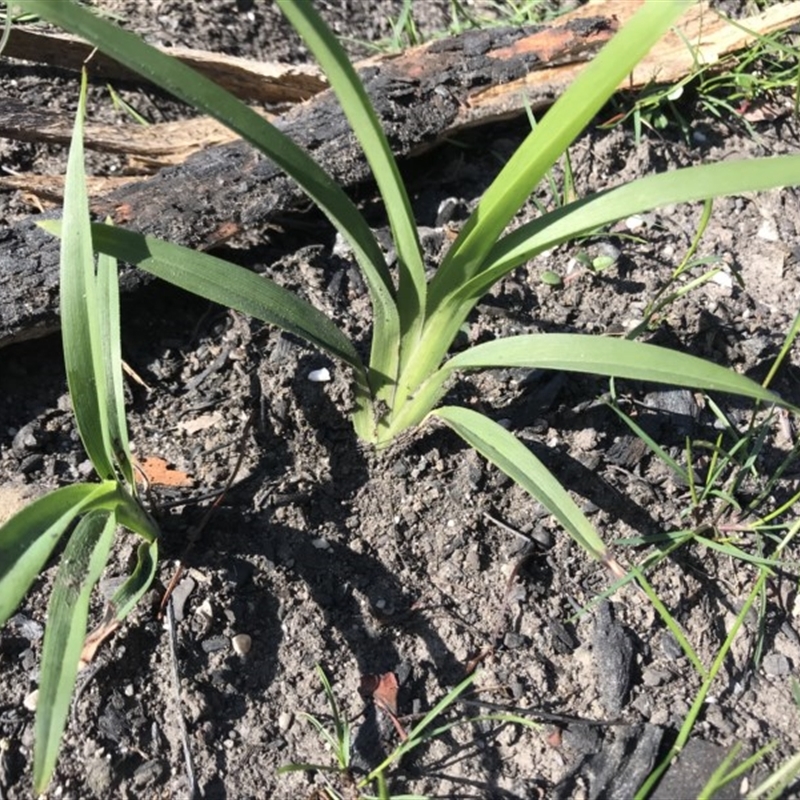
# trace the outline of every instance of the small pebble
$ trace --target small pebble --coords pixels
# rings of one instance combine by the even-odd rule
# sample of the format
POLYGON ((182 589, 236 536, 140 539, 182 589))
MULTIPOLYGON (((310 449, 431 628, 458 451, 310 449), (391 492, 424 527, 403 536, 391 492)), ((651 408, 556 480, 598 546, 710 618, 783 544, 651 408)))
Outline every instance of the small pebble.
POLYGON ((133 780, 134 785, 138 788, 142 788, 159 780, 164 773, 164 766, 159 760, 153 759, 143 763, 134 771, 133 780))
POLYGON ((669 682, 672 676, 669 672, 649 667, 642 672, 642 682, 645 686, 656 687, 668 682, 669 682))
POLYGON ((252 644, 252 638, 247 634, 241 633, 232 637, 231 641, 234 652, 241 656, 246 655, 250 651, 252 644))
POLYGON ((788 659, 783 654, 773 653, 764 657, 762 664, 765 673, 770 676, 782 676, 791 673, 791 666, 788 659))
POLYGON ((633 215, 626 219, 624 224, 629 231, 633 231, 637 230, 641 228, 645 225, 645 221, 643 217, 638 215, 633 215))
POLYGON ((28 710, 32 712, 36 710, 38 702, 38 696, 39 692, 38 689, 31 691, 24 699, 23 702, 24 707, 28 710))
POLYGON ((285 732, 289 729, 293 722, 293 713, 285 711, 279 715, 278 720, 278 725, 281 732, 285 732))
POLYGON ((725 288, 732 288, 733 284, 733 280, 730 274, 724 271, 720 271, 713 276, 712 281, 714 283, 725 288))
POLYGON ((662 637, 660 645, 662 651, 667 658, 671 660, 677 659, 684 655, 683 649, 673 634, 669 632, 662 637))
POLYGON ((204 652, 209 653, 215 652, 221 650, 226 649, 228 643, 226 637, 220 635, 216 636, 213 636, 206 639, 201 642, 201 647, 204 652))
POLYGON ((508 649, 514 649, 525 644, 525 637, 515 632, 507 632, 504 637, 503 642, 508 649))
POLYGON ((308 378, 311 382, 328 382, 332 379, 329 370, 326 368, 320 368, 322 369, 313 370, 309 373, 308 378))

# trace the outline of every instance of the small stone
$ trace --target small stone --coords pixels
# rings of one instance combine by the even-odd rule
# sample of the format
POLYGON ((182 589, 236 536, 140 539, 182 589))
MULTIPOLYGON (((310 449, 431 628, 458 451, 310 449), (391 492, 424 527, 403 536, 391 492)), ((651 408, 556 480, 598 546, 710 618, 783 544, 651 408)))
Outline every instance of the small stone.
POLYGON ((323 550, 330 549, 330 544, 325 538, 321 537, 315 539, 311 541, 312 546, 319 550, 323 550))
POLYGON ((764 657, 762 664, 765 673, 769 676, 783 676, 791 673, 791 666, 787 657, 781 654, 773 653, 764 657))
POLYGON ((32 450, 38 446, 38 441, 35 435, 33 423, 29 423, 18 430, 14 436, 12 442, 12 450, 19 455, 25 454, 27 450, 32 450))
POLYGON ((720 271, 711 278, 712 282, 724 288, 732 288, 733 284, 733 280, 731 275, 725 271, 720 271))
POLYGON ((626 219, 624 223, 626 228, 630 231, 634 231, 644 227, 645 223, 645 219, 639 215, 632 215, 626 219))
POLYGON ((320 368, 322 369, 313 370, 309 373, 308 378, 312 382, 329 382, 331 379, 330 371, 326 368, 320 368))
POLYGON ((642 674, 642 682, 645 686, 656 687, 668 682, 672 678, 671 673, 666 671, 653 668, 646 668, 642 674))
POLYGON ((524 636, 514 632, 509 632, 505 634, 503 641, 505 647, 509 649, 515 649, 525 644, 525 638, 524 636))
POLYGON ((136 787, 141 788, 157 781, 161 778, 164 773, 164 766, 160 761, 153 759, 143 763, 134 771, 133 782, 136 787))
POLYGON ((241 633, 232 637, 231 641, 234 652, 241 656, 246 655, 250 651, 252 644, 252 638, 247 634, 241 633))
POLYGON ((279 715, 278 720, 278 724, 280 732, 286 732, 291 726, 293 722, 293 714, 288 711, 284 711, 279 715))
POLYGON ((660 645, 661 650, 668 659, 675 660, 684 655, 684 652, 676 638, 671 632, 667 632, 662 636, 660 645))
POLYGON ((227 649, 228 641, 225 636, 217 635, 204 640, 201 643, 201 648, 206 653, 212 653, 220 650, 227 649))
POLYGON ((774 242, 780 241, 780 235, 775 220, 771 219, 764 219, 757 233, 757 237, 765 241, 774 242))
POLYGON ((28 710, 32 712, 36 710, 38 702, 38 698, 39 690, 37 689, 31 692, 24 698, 23 702, 23 706, 28 710))
POLYGON ((192 578, 187 576, 179 582, 172 595, 172 601, 174 614, 176 622, 180 622, 184 619, 186 602, 189 596, 197 584, 192 578))

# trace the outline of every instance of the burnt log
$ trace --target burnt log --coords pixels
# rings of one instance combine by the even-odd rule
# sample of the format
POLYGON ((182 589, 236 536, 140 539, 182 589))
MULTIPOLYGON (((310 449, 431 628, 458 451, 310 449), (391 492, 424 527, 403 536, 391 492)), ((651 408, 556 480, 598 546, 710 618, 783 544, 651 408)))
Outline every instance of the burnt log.
MULTIPOLYGON (((554 101, 582 67, 641 3, 628 0, 607 0, 602 4, 584 6, 549 25, 474 31, 414 48, 399 55, 376 57, 360 63, 359 71, 397 157, 406 158, 432 146, 457 130, 522 113, 526 107, 539 109, 554 101)), ((110 216, 116 224, 179 243, 207 250, 245 230, 257 230, 276 216, 304 204, 304 195, 290 179, 247 144, 237 141, 204 149, 179 165, 165 168, 151 178, 117 188, 91 203, 98 217, 110 216)), ((39 230, 34 218, 0 231, 0 346, 49 333, 58 328, 58 242, 39 230)), ((708 14, 703 2, 684 17, 680 32, 668 35, 637 68, 625 85, 635 88, 654 80, 675 81, 694 67, 695 54, 685 43, 701 40, 706 64, 754 40, 750 30, 765 34, 793 24, 798 10, 777 7, 736 25, 708 14)), ((369 168, 333 93, 328 89, 279 117, 276 125, 310 153, 340 186, 351 187, 370 181, 369 168)), ((126 291, 148 279, 138 270, 128 270, 120 281, 126 291)))

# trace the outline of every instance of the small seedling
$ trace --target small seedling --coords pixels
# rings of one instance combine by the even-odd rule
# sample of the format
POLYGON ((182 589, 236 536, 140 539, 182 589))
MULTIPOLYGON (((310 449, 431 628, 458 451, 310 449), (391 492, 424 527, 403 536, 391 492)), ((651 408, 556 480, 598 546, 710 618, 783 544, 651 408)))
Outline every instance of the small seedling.
MULTIPOLYGON (((530 719, 511 713, 500 712, 475 716, 465 716, 455 713, 455 718, 448 720, 441 719, 449 712, 454 712, 458 702, 466 690, 473 686, 477 676, 473 673, 453 688, 402 737, 402 741, 376 766, 365 776, 358 778, 353 775, 350 769, 351 726, 342 714, 329 680, 319 665, 317 669, 331 713, 332 724, 328 726, 312 715, 302 714, 315 728, 328 749, 333 752, 336 762, 334 766, 305 763, 293 763, 280 768, 279 774, 294 772, 319 772, 327 775, 338 774, 346 785, 357 792, 357 797, 368 800, 375 797, 396 800, 425 800, 415 795, 398 795, 390 793, 388 787, 389 770, 398 765, 406 755, 432 739, 443 736, 455 727, 487 721, 537 728, 538 724, 530 719), (378 791, 377 795, 372 794, 373 789, 378 791)), ((340 800, 347 796, 326 779, 325 790, 333 800, 340 800)))

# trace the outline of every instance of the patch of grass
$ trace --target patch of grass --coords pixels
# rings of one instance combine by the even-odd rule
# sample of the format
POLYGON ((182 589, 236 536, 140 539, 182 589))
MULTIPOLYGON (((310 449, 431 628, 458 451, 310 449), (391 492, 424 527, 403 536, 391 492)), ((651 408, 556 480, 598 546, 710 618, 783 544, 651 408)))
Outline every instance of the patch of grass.
POLYGON ((760 118, 759 106, 766 107, 766 116, 784 113, 786 109, 772 108, 788 95, 794 97, 792 112, 797 117, 800 107, 800 49, 794 42, 796 37, 789 31, 758 35, 731 19, 732 24, 755 37, 753 44, 739 52, 728 55, 712 66, 705 64, 690 42, 685 43, 695 54, 695 68, 678 82, 666 86, 653 85, 646 87, 632 101, 623 94, 612 100, 612 108, 616 105, 617 111, 602 127, 609 127, 631 121, 638 143, 645 129, 658 132, 676 126, 687 142, 692 143, 696 117, 705 114, 727 123, 736 122, 744 126, 753 138, 759 138, 751 119, 760 118))
MULTIPOLYGON (((332 766, 304 762, 289 764, 279 769, 279 774, 294 772, 313 772, 325 775, 325 791, 332 800, 343 800, 354 795, 365 800, 376 798, 383 800, 425 800, 417 795, 395 794, 390 791, 391 770, 398 766, 404 757, 431 740, 442 737, 456 727, 483 722, 496 722, 502 725, 513 724, 531 728, 539 728, 536 722, 513 713, 496 713, 466 716, 456 708, 463 694, 474 685, 477 675, 470 675, 445 694, 415 725, 405 732, 401 742, 377 765, 365 775, 357 776, 351 771, 350 752, 352 741, 351 724, 345 719, 325 672, 318 665, 317 670, 330 711, 330 725, 305 712, 301 716, 312 724, 325 746, 333 755, 336 763, 332 766), (338 777, 338 785, 331 780, 330 775, 338 777)), ((378 708, 375 713, 383 713, 378 708)))
POLYGON ((392 34, 388 39, 376 42, 357 42, 361 45, 378 52, 395 52, 407 48, 423 44, 428 41, 458 35, 468 30, 478 30, 494 27, 510 26, 517 27, 539 23, 552 18, 554 13, 546 0, 504 0, 500 2, 489 0, 468 5, 460 0, 449 0, 448 7, 449 21, 443 29, 423 34, 416 19, 414 0, 405 0, 395 20, 391 20, 392 34))
MULTIPOLYGON (((379 448, 389 447, 402 434, 433 424, 444 424, 539 501, 589 555, 603 562, 618 575, 625 574, 569 492, 520 440, 491 418, 470 408, 439 404, 451 383, 463 372, 499 368, 537 368, 603 375, 728 393, 797 410, 754 381, 708 361, 635 341, 575 334, 521 335, 487 342, 451 355, 452 345, 480 298, 515 268, 556 245, 588 235, 617 220, 659 206, 800 183, 800 156, 789 156, 712 164, 654 175, 579 199, 569 196, 538 218, 505 232, 532 193, 639 60, 690 4, 684 0, 648 3, 581 73, 502 168, 429 281, 408 195, 384 132, 364 89, 340 45, 315 12, 313 4, 281 0, 279 5, 321 64, 368 159, 388 215, 398 264, 393 269, 364 217, 344 192, 304 151, 271 124, 223 90, 179 62, 67 0, 16 0, 16 5, 77 34, 171 93, 229 126, 294 178, 347 240, 367 285, 374 316, 369 358, 361 359, 359 343, 348 341, 333 319, 265 277, 211 256, 109 225, 89 225, 83 199, 79 232, 74 234, 69 221, 42 225, 62 237, 65 248, 78 247, 86 327, 80 338, 65 325, 65 338, 81 343, 64 356, 86 355, 81 380, 69 382, 84 443, 104 483, 85 491, 113 493, 116 505, 100 508, 144 535, 152 557, 156 539, 153 527, 134 518, 142 510, 134 498, 116 494, 134 487, 118 384, 109 389, 101 375, 117 375, 118 351, 99 348, 96 331, 111 324, 93 286, 101 286, 104 299, 116 299, 114 263, 103 261, 95 273, 90 249, 136 265, 183 288, 298 335, 338 359, 352 374, 354 405, 352 419, 357 436, 379 448), (102 391, 118 398, 110 408, 102 391)), ((39 543, 44 529, 41 523, 29 530, 17 521, 14 537, 0 530, 0 547, 14 548, 19 537, 39 543)), ((81 534, 90 542, 107 542, 106 517, 91 516, 81 534)), ((46 559, 46 554, 26 566, 28 582, 5 601, 12 611, 46 559)), ((417 743, 451 699, 445 698, 415 729, 417 743)), ((339 769, 346 754, 340 749, 347 730, 339 724, 329 736, 338 749, 339 769)), ((364 780, 375 780, 412 745, 405 742, 386 763, 364 780)), ((81 585, 95 578, 97 562, 87 555, 81 585)), ((78 125, 69 163, 83 160, 78 125)), ((65 277, 61 292, 73 301, 81 295, 65 277)), ((70 495, 72 516, 87 509, 70 495)), ((46 784, 45 772, 37 771, 37 789, 46 784)), ((82 179, 73 170, 72 187, 82 179)), ((0 571, 0 597, 6 584, 0 571)))

